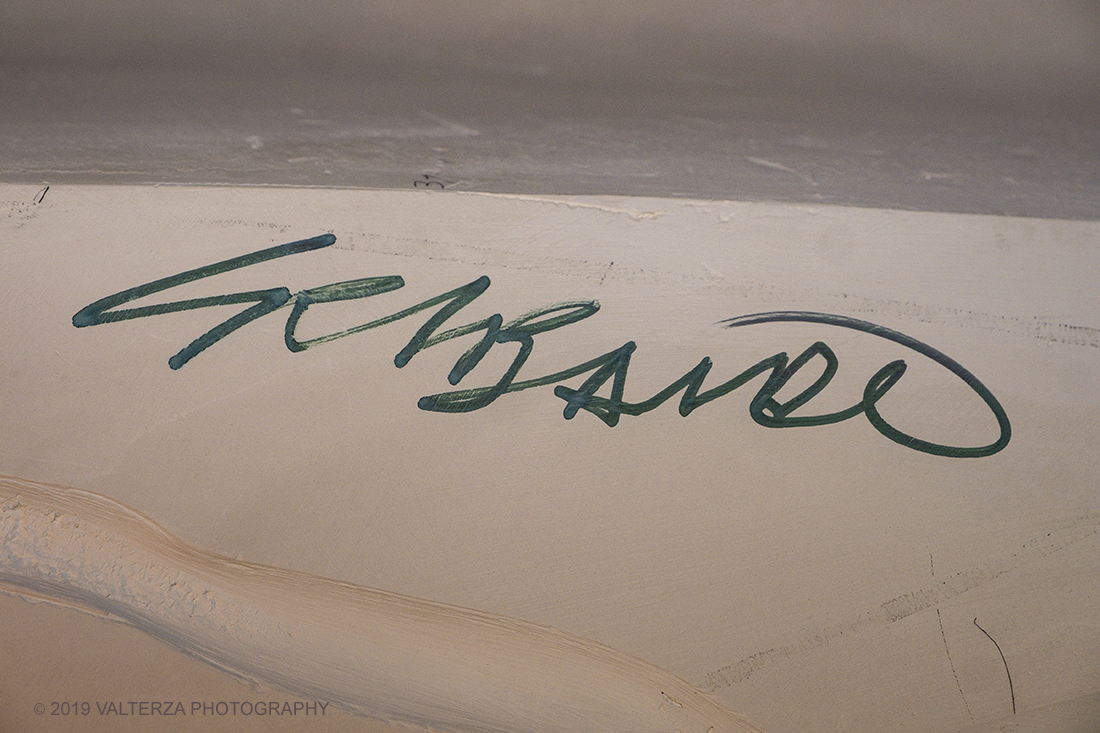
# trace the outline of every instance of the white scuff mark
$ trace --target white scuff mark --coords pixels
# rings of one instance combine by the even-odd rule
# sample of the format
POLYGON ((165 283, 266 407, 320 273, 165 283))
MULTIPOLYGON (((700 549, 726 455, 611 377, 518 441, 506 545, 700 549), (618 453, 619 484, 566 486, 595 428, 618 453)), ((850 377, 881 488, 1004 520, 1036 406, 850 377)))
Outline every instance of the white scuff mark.
POLYGON ((319 162, 323 159, 320 157, 313 157, 308 156, 304 157, 298 157, 286 160, 289 163, 294 164, 310 162, 319 162))
POLYGON ((342 129, 333 133, 332 138, 337 139, 385 138, 391 139, 442 138, 471 137, 480 135, 479 131, 428 112, 421 112, 422 116, 437 125, 433 127, 425 127, 411 126, 395 128, 358 127, 342 129))
POLYGON ((806 174, 777 162, 755 157, 746 156, 746 160, 755 165, 768 169, 792 174, 813 185, 817 185, 816 181, 812 175, 806 174))
POLYGON ((148 173, 148 171, 135 169, 131 170, 127 169, 112 170, 92 168, 52 169, 44 168, 14 168, 4 172, 9 173, 31 174, 35 175, 44 174, 56 174, 60 175, 77 174, 118 175, 132 175, 139 174, 143 175, 148 173))
POLYGON ((927 171, 923 170, 921 172, 921 177, 926 181, 950 179, 956 177, 956 174, 952 173, 927 171))
POLYGON ((636 220, 655 220, 669 212, 657 209, 634 209, 622 208, 589 202, 562 198, 516 194, 504 194, 477 192, 460 192, 464 195, 480 196, 560 206, 564 206, 570 209, 589 210, 624 215, 636 220))
POLYGON ((85 365, 75 364, 64 357, 60 353, 57 349, 53 349, 55 354, 68 368, 83 371, 90 371, 94 370, 94 367, 85 365))
POLYGON ((258 135, 250 135, 245 137, 245 141, 251 149, 256 150, 260 149, 264 146, 264 142, 262 138, 258 135))

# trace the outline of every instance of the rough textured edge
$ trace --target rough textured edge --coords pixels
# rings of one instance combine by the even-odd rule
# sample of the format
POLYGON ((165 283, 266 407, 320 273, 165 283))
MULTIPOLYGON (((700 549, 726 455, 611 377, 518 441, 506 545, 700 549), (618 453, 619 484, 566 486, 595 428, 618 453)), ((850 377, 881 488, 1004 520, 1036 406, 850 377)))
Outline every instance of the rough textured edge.
POLYGON ((681 679, 635 657, 555 629, 286 570, 222 558, 185 543, 140 514, 104 496, 0 476, 0 588, 122 620, 188 654, 245 679, 266 683, 294 694, 326 699, 345 710, 383 720, 444 731, 529 731, 538 733, 600 731, 690 733, 757 730, 681 679))

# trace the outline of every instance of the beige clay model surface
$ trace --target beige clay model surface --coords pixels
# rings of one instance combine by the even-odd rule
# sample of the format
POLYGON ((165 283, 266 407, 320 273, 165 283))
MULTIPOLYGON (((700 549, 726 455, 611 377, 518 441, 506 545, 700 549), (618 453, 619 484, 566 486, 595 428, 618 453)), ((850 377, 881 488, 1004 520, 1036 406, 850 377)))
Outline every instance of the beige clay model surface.
POLYGON ((536 733, 601 731, 751 733, 756 729, 679 678, 631 656, 551 628, 275 568, 221 558, 179 541, 148 519, 102 495, 0 477, 0 586, 121 620, 227 672, 303 696, 320 695, 335 706, 381 720, 442 731, 508 731, 536 733))
POLYGON ((0 733, 389 733, 407 729, 709 732, 747 729, 733 711, 768 733, 1093 733, 1100 728, 1100 297, 1100 11, 1091 0, 818 0, 752 1, 520 0, 423 4, 387 0, 5 1, 0 17, 0 477, 0 593, 0 733))

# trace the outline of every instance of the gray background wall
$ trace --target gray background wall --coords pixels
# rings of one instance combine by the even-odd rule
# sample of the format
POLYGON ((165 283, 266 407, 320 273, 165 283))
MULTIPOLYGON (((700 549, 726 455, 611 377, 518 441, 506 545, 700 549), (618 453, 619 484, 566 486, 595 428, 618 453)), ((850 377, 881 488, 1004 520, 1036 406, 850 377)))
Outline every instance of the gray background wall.
POLYGON ((610 193, 745 199, 807 200, 858 205, 1082 218, 1099 214, 1100 4, 1078 0, 1035 2, 1008 0, 874 2, 869 0, 745 2, 345 2, 170 2, 8 0, 0 12, 0 181, 161 182, 406 187, 427 174, 454 188, 503 192, 610 193))

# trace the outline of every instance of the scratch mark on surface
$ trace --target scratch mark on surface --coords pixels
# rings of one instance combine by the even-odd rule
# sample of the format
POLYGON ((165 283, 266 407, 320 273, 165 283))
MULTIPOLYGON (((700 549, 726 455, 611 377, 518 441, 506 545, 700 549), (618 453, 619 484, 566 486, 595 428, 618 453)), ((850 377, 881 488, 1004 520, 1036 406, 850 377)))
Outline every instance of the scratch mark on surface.
POLYGON ((40 190, 32 200, 35 205, 40 204, 43 200, 50 187, 51 186, 47 185, 41 190, 40 190))
POLYGON ((746 156, 746 160, 755 165, 772 170, 789 173, 798 177, 812 185, 816 185, 816 181, 812 175, 808 175, 777 162, 754 157, 746 156))
POLYGON ((954 679, 963 701, 972 724, 974 721, 973 715, 959 681, 958 675, 950 653, 942 621, 940 609, 936 608, 937 619, 944 645, 945 650, 954 679))
POLYGON ((466 195, 513 200, 560 206, 564 206, 570 209, 591 210, 626 215, 635 220, 641 220, 646 219, 655 220, 667 212, 656 210, 643 210, 620 208, 583 201, 572 200, 567 198, 556 198, 545 196, 514 194, 500 194, 480 192, 462 192, 466 195))
POLYGON ((57 349, 54 350, 55 355, 68 367, 72 369, 77 369, 83 371, 88 371, 94 368, 93 367, 81 365, 74 364, 67 359, 63 357, 57 349))
POLYGON ((1100 329, 1090 327, 1033 318, 994 314, 965 309, 925 305, 906 301, 898 301, 869 298, 847 293, 825 293, 826 297, 838 298, 845 302, 851 314, 876 314, 890 313, 898 317, 925 323, 951 324, 963 328, 975 328, 991 332, 1022 336, 1052 343, 1100 348, 1100 329))
POLYGON ((1013 714, 1016 715, 1016 706, 1013 687, 1010 672, 1004 654, 996 640, 983 628, 977 622, 976 616, 973 621, 974 625, 988 638, 993 642, 999 653, 1005 668, 1008 679, 1013 714))
POLYGON ((1059 531, 1046 532, 1026 542, 1016 551, 992 559, 980 567, 958 572, 927 587, 910 591, 859 613, 847 622, 824 628, 798 641, 757 652, 704 675, 697 685, 705 691, 712 692, 738 684, 771 665, 808 654, 834 641, 873 626, 889 625, 991 582, 1006 574, 1062 551, 1078 543, 1094 537, 1100 532, 1100 513, 1090 513, 1068 521, 1059 531))

